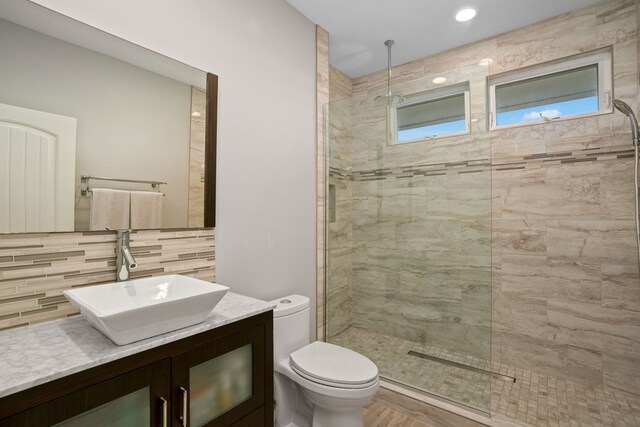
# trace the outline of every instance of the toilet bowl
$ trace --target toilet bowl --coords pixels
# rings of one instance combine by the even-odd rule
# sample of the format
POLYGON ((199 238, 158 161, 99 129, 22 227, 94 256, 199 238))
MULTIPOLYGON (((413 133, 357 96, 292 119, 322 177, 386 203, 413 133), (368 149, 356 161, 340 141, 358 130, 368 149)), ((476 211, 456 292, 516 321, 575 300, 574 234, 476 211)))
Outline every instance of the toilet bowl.
POLYGON ((274 310, 274 390, 276 403, 275 422, 276 427, 363 427, 363 407, 369 403, 379 388, 378 370, 375 364, 363 355, 346 348, 318 341, 309 344, 309 324, 310 320, 309 299, 303 296, 293 295, 271 301, 278 306, 274 310))

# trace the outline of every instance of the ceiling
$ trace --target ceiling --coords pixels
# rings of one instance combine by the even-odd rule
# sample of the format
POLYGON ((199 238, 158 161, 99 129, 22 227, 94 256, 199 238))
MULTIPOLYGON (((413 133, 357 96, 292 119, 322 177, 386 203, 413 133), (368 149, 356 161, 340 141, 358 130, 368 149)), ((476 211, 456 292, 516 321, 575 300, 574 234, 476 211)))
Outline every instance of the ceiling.
POLYGON ((286 0, 309 19, 330 33, 330 64, 352 78, 387 68, 387 53, 384 41, 388 39, 396 40, 392 52, 394 66, 506 32, 536 22, 596 3, 600 0, 396 0, 286 0), (459 9, 473 7, 478 11, 477 16, 469 22, 459 23, 454 18, 459 9))

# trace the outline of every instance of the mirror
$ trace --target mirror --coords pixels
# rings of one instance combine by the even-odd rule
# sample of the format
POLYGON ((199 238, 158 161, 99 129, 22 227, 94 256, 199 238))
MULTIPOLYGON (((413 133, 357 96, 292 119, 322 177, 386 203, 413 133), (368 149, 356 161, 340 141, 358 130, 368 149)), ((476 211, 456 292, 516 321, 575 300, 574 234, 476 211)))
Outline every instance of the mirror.
POLYGON ((0 10, 0 187, 0 233, 102 230, 108 228, 180 228, 213 226, 215 191, 215 142, 217 107, 217 77, 116 37, 25 0, 3 0, 0 10))

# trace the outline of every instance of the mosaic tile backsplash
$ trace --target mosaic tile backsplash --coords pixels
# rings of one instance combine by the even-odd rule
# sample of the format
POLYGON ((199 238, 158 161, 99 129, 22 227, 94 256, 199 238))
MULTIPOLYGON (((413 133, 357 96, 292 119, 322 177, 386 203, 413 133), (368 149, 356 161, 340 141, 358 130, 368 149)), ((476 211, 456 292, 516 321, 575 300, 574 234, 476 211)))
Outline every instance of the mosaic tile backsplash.
MULTIPOLYGON (((75 315, 76 311, 61 293, 65 290, 75 287, 112 282, 116 280, 115 232, 78 232, 74 233, 49 233, 0 235, 0 330, 75 315)), ((132 273, 132 278, 138 278, 171 274, 182 274, 212 282, 215 280, 215 229, 144 230, 131 232, 131 251, 139 265, 132 273)))

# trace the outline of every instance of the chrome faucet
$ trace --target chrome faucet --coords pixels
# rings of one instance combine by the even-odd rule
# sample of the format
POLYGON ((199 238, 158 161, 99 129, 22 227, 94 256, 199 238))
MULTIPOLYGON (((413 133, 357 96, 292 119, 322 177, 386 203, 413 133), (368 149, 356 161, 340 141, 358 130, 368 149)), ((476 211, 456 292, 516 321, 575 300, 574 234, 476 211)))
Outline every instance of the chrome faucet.
POLYGON ((116 233, 117 240, 116 245, 116 256, 117 276, 116 281, 125 281, 129 279, 131 270, 135 269, 138 266, 130 251, 129 244, 130 230, 117 230, 116 233))

